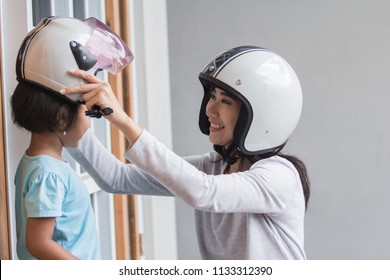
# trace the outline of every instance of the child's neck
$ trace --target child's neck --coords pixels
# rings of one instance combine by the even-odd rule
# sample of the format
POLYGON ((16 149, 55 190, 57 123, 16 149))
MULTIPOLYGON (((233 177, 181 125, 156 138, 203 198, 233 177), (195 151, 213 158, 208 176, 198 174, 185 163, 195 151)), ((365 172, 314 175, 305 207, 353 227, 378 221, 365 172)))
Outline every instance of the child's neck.
POLYGON ((31 138, 30 145, 26 152, 27 156, 34 156, 45 155, 50 156, 59 160, 64 161, 62 154, 62 150, 63 146, 58 136, 54 133, 46 133, 40 134, 36 133, 32 133, 31 138))

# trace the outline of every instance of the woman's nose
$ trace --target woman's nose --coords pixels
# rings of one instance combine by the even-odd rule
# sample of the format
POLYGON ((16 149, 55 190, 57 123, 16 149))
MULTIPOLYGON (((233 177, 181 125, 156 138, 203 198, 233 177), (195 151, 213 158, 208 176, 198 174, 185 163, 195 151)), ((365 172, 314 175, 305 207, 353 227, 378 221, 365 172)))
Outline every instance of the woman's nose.
POLYGON ((206 107, 206 115, 210 117, 216 117, 218 113, 217 105, 215 101, 214 103, 213 100, 209 100, 206 107))

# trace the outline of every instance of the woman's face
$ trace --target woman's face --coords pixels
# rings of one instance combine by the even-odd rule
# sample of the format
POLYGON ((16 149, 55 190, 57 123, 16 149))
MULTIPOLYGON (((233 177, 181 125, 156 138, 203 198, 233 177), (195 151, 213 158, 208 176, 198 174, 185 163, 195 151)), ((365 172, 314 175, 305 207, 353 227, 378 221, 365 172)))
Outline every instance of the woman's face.
POLYGON ((89 117, 85 115, 85 111, 87 111, 87 107, 84 105, 79 105, 77 118, 76 119, 72 127, 69 131, 66 132, 66 135, 61 136, 62 142, 65 148, 66 147, 77 147, 82 137, 90 125, 90 119, 89 117))
POLYGON ((210 130, 209 138, 211 143, 215 145, 219 145, 227 147, 232 143, 233 139, 233 132, 237 122, 239 115, 242 102, 233 98, 225 92, 218 88, 214 88, 210 95, 210 99, 207 104, 206 109, 206 114, 210 123, 209 132, 210 130))

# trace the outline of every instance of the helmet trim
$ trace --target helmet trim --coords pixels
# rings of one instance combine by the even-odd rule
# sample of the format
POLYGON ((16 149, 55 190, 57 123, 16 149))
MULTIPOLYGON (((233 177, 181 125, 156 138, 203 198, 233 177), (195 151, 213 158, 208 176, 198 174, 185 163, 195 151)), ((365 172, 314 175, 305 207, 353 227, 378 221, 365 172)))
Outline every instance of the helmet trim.
POLYGON ((30 44, 36 35, 45 27, 51 22, 52 18, 48 17, 50 18, 44 18, 39 24, 23 41, 19 50, 16 62, 16 70, 17 80, 22 79, 24 79, 25 76, 24 71, 21 70, 26 68, 24 66, 25 58, 26 54, 27 56, 27 48, 28 50, 30 44))
POLYGON ((69 97, 58 92, 46 86, 28 79, 20 78, 19 78, 16 80, 20 83, 24 83, 29 84, 40 87, 46 90, 51 92, 67 101, 69 101, 75 104, 85 104, 85 101, 83 100, 69 98, 69 97))

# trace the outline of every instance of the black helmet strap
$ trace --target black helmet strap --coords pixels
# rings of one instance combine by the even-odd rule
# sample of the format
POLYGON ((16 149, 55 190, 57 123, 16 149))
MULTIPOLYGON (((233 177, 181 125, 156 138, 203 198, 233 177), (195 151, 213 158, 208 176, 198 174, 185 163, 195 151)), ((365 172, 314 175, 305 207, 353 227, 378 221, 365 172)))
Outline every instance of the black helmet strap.
MULTIPOLYGON (((232 165, 236 163, 238 159, 240 159, 243 154, 244 154, 235 143, 232 143, 226 148, 220 145, 215 145, 213 146, 215 151, 222 156, 223 160, 229 165, 232 165)), ((281 145, 277 147, 269 149, 262 151, 262 153, 253 154, 253 156, 260 156, 262 159, 277 155, 284 147, 285 146, 287 142, 286 142, 281 145)))
POLYGON ((227 162, 228 165, 232 165, 237 162, 237 160, 241 157, 241 153, 238 146, 234 143, 232 143, 226 148, 222 146, 218 145, 214 145, 214 149, 217 153, 221 155, 224 161, 227 162))

